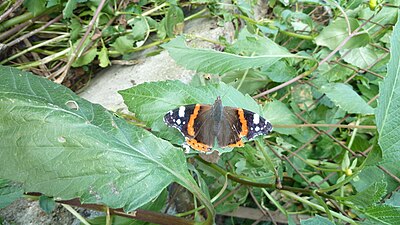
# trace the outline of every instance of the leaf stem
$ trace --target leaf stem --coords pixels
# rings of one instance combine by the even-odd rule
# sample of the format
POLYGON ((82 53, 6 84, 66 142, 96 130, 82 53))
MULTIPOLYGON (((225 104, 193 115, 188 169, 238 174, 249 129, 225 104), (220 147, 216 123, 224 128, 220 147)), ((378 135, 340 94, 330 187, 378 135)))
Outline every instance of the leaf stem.
POLYGON ((294 78, 273 88, 272 88, 254 96, 252 97, 256 99, 276 91, 280 90, 280 89, 285 87, 309 75, 313 72, 318 68, 318 65, 316 65, 309 70, 294 78))
POLYGON ((277 128, 292 128, 311 127, 332 127, 341 128, 356 129, 354 130, 361 129, 376 129, 376 126, 372 125, 358 125, 359 123, 355 125, 331 124, 274 124, 274 127, 277 128))
POLYGON ((266 20, 257 21, 241 14, 236 14, 233 16, 235 16, 244 20, 248 22, 249 23, 262 26, 266 26, 274 30, 278 30, 281 33, 288 36, 305 40, 314 40, 314 37, 309 35, 305 35, 299 34, 293 32, 282 30, 277 27, 271 24, 274 22, 270 20, 264 21, 266 20))
MULTIPOLYGON (((318 210, 323 212, 325 211, 324 207, 321 206, 305 199, 291 192, 283 190, 280 190, 279 192, 298 201, 308 205, 318 210)), ((358 225, 357 224, 354 220, 336 212, 332 211, 329 212, 335 217, 342 220, 354 225, 358 225)))
POLYGON ((65 204, 60 204, 66 209, 78 219, 79 219, 80 222, 86 225, 90 225, 90 223, 86 221, 86 219, 84 218, 75 210, 69 205, 65 204))

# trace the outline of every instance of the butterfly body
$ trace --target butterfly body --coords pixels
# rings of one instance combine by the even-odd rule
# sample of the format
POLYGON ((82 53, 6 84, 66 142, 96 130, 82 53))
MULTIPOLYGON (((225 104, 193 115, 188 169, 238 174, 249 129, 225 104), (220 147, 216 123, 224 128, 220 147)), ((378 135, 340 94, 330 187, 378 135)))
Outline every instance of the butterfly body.
POLYGON ((185 105, 170 111, 164 116, 164 122, 169 126, 178 129, 185 137, 187 144, 191 146, 193 149, 205 152, 209 151, 214 147, 240 147, 245 146, 241 137, 245 137, 249 140, 259 135, 263 135, 268 134, 272 131, 272 127, 271 123, 262 117, 255 113, 244 109, 225 106, 223 106, 219 96, 213 105, 199 104, 185 105))

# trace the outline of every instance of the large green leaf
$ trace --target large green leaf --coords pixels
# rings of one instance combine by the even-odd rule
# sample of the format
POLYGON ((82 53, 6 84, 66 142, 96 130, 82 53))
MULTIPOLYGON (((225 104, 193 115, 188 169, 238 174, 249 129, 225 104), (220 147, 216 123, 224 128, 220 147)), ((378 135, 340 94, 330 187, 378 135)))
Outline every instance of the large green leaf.
POLYGON ((337 199, 348 201, 354 204, 358 207, 361 208, 365 208, 370 206, 380 201, 380 200, 386 193, 386 188, 387 184, 384 182, 377 182, 375 183, 374 183, 364 190, 354 195, 346 197, 337 197, 337 199))
POLYGON ((380 87, 380 96, 378 100, 378 106, 376 112, 376 122, 379 134, 379 144, 383 152, 383 161, 388 162, 398 162, 400 159, 400 147, 399 143, 400 129, 400 122, 398 112, 400 108, 400 66, 399 62, 400 58, 400 45, 399 41, 400 37, 400 16, 393 31, 393 35, 391 39, 391 48, 390 52, 391 56, 388 66, 388 73, 380 87))
MULTIPOLYGON (((124 207, 128 212, 145 204, 158 196, 165 187, 172 182, 177 182, 191 190, 199 190, 194 181, 187 171, 185 158, 182 152, 167 142, 154 136, 149 132, 129 124, 125 121, 116 117, 99 105, 93 104, 76 96, 73 92, 63 86, 57 85, 45 79, 8 67, 0 67, 0 177, 22 183, 24 190, 30 192, 39 192, 62 199, 70 199, 78 197, 85 203, 102 203, 114 208, 124 207)), ((201 194, 196 196, 212 210, 205 196, 201 194)))
MULTIPOLYGON (((272 124, 279 124, 286 125, 297 124, 300 122, 299 121, 293 113, 285 104, 281 102, 276 100, 267 104, 266 105, 264 109, 264 113, 272 124)), ((298 134, 297 129, 293 128, 274 128, 274 132, 275 131, 279 133, 290 135, 288 134, 298 134)))
POLYGON ((306 220, 302 220, 300 224, 303 225, 333 225, 336 223, 334 223, 328 219, 324 217, 322 217, 318 215, 314 217, 306 220))
POLYGON ((170 55, 178 64, 183 66, 188 69, 203 72, 215 74, 222 74, 230 71, 239 70, 244 70, 252 68, 258 68, 273 64, 282 58, 294 57, 305 58, 291 54, 287 51, 283 51, 282 48, 265 38, 261 38, 256 40, 252 37, 251 39, 252 45, 248 42, 244 43, 241 40, 240 47, 242 50, 244 46, 263 46, 262 50, 269 47, 269 50, 260 55, 258 51, 252 56, 245 56, 223 52, 216 51, 211 49, 190 48, 186 46, 185 41, 183 37, 177 37, 168 43, 161 46, 168 51, 170 55))
POLYGON ((261 113, 260 107, 257 104, 251 97, 247 95, 245 96, 234 88, 223 83, 217 84, 213 84, 202 86, 193 86, 185 84, 179 81, 161 81, 141 84, 125 90, 119 91, 123 98, 125 103, 130 111, 135 113, 140 120, 144 121, 151 127, 154 132, 166 127, 163 121, 163 116, 170 110, 184 105, 201 103, 202 104, 213 104, 217 97, 217 96, 221 96, 222 102, 224 106, 238 107, 247 109, 257 113, 261 113))
POLYGON ((373 65, 378 59, 378 57, 377 50, 371 47, 372 46, 367 46, 365 47, 356 48, 349 50, 344 50, 340 51, 341 54, 344 60, 344 61, 360 68, 366 68, 369 66, 373 65))
POLYGON ((389 225, 400 224, 400 207, 395 207, 387 205, 375 205, 377 206, 372 206, 368 208, 363 212, 366 216, 377 224, 385 224, 389 225))
MULTIPOLYGON (((349 36, 349 33, 345 19, 339 18, 332 23, 325 27, 320 34, 315 38, 317 45, 326 46, 332 50, 336 48, 345 38, 349 36)), ((369 42, 370 38, 368 33, 361 30, 359 35, 353 37, 342 47, 345 49, 349 49, 356 48, 364 46, 369 42)), ((352 32, 359 27, 359 22, 353 18, 349 18, 349 23, 352 32)))
POLYGON ((320 91, 323 93, 338 106, 349 113, 356 113, 366 115, 370 115, 374 113, 373 108, 366 103, 350 86, 342 83, 329 83, 321 86, 320 91))

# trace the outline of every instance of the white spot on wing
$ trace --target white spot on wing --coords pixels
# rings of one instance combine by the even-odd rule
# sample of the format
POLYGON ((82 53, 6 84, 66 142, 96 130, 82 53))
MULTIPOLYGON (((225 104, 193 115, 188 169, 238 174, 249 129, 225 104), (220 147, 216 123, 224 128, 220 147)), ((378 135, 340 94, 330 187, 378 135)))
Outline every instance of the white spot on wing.
POLYGON ((171 111, 173 110, 169 111, 169 113, 172 117, 173 114, 173 111, 171 111))
POLYGON ((253 123, 255 124, 259 124, 260 120, 260 116, 259 115, 255 113, 253 116, 253 123))
POLYGON ((181 124, 181 120, 179 119, 177 119, 176 122, 179 126, 181 124))
POLYGON ((260 129, 260 127, 256 126, 255 129, 255 130, 257 133, 260 129))
POLYGON ((179 108, 179 112, 178 113, 179 117, 184 117, 185 115, 185 108, 186 107, 182 106, 180 107, 179 108))

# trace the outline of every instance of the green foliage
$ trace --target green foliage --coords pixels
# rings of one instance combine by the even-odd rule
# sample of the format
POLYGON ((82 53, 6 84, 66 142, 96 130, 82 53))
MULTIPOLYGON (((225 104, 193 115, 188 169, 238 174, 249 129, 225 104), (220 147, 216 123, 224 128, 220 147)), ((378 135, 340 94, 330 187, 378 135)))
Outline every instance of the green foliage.
MULTIPOLYGON (((213 197, 217 212, 222 213, 234 210, 241 206, 257 208, 256 200, 264 210, 279 212, 286 216, 298 213, 316 216, 300 224, 357 224, 399 224, 398 164, 398 112, 399 27, 392 28, 398 17, 399 1, 395 0, 369 7, 364 1, 238 1, 228 5, 219 1, 127 1, 120 4, 107 0, 97 20, 92 20, 100 1, 70 0, 29 1, 25 0, 22 12, 29 11, 26 15, 0 23, 2 44, 20 56, 0 54, 1 63, 35 71, 48 72, 60 75, 72 54, 77 53, 77 58, 70 64, 74 67, 87 67, 99 62, 100 67, 108 67, 112 59, 134 59, 137 51, 161 45, 179 65, 198 73, 189 85, 175 80, 145 83, 120 92, 130 111, 134 113, 132 125, 100 107, 83 100, 64 88, 20 71, 2 67, 0 71, 0 149, 0 177, 12 180, 0 186, 0 207, 5 206, 21 196, 23 191, 41 192, 46 195, 40 201, 44 209, 51 211, 53 200, 79 197, 84 203, 94 203, 131 210, 138 208, 159 212, 165 205, 169 208, 175 199, 165 188, 173 181, 192 191, 194 197, 184 199, 194 203, 196 221, 201 221, 203 206, 207 211, 207 224, 212 224, 214 210, 208 198, 213 197), (274 125, 274 132, 266 137, 260 137, 241 148, 216 149, 221 154, 201 155, 196 150, 184 155, 181 146, 184 141, 182 134, 164 124, 162 118, 166 112, 182 105, 199 103, 212 104, 219 95, 224 105, 248 109, 262 115, 274 125), (184 22, 205 15, 213 18, 220 27, 224 27, 224 37, 211 40, 201 34, 184 35, 184 22), (13 40, 42 26, 45 18, 61 14, 64 18, 28 39, 32 47, 22 54, 22 45, 7 47, 13 40), (12 27, 48 11, 49 15, 11 35, 3 38, 12 27), (94 25, 81 48, 76 48, 90 24, 94 25), (213 48, 198 48, 198 39, 214 44, 213 48)), ((112 224, 144 224, 121 217, 112 216, 112 224)), ((106 216, 93 219, 92 224, 105 224, 106 216)), ((8 9, 5 4, 0 4, 0 14, 8 9)), ((231 217, 232 223, 249 223, 231 217)), ((288 217, 286 223, 295 224, 294 218, 288 217)), ((155 49, 149 55, 157 53, 162 49, 155 49)))
POLYGON ((86 65, 90 63, 94 60, 97 55, 97 51, 96 48, 91 48, 91 49, 87 51, 82 55, 76 59, 72 65, 74 67, 80 67, 86 65))
POLYGON ((373 206, 368 208, 364 211, 365 215, 373 222, 376 223, 388 225, 396 224, 400 223, 400 208, 387 205, 376 205, 378 206, 373 206))
POLYGON ((76 9, 77 5, 77 0, 68 0, 63 11, 63 17, 66 19, 72 17, 73 14, 73 10, 76 9))
POLYGON ((366 46, 366 47, 355 48, 350 50, 343 50, 341 51, 341 55, 343 55, 343 59, 348 63, 358 67, 361 68, 365 68, 372 64, 378 59, 381 54, 378 55, 376 50, 374 49, 370 46, 366 46))
POLYGON ((366 115, 370 115, 374 113, 373 108, 366 103, 350 86, 342 83, 328 83, 321 86, 320 91, 325 94, 332 101, 339 107, 349 113, 356 113, 366 115))
POLYGON ((0 179, 0 209, 6 207, 13 202, 23 196, 23 191, 20 185, 19 185, 8 180, 2 179, 0 179))
POLYGON ((318 215, 314 217, 306 220, 302 220, 301 223, 301 225, 333 225, 335 224, 328 219, 323 217, 322 217, 318 215))
POLYGON ((53 198, 46 196, 43 195, 39 197, 39 204, 40 208, 48 214, 50 214, 55 208, 56 204, 53 198))
POLYGON ((384 182, 378 182, 371 185, 367 188, 360 192, 355 195, 350 196, 346 197, 338 197, 338 199, 350 202, 359 208, 366 208, 380 201, 382 197, 386 194, 386 188, 387 184, 384 182))
POLYGON ((46 9, 46 1, 48 0, 24 0, 24 4, 27 9, 35 16, 36 16, 45 11, 46 9))
POLYGON ((244 56, 207 49, 190 48, 185 45, 185 41, 183 37, 178 37, 166 44, 162 45, 169 53, 172 58, 179 64, 188 69, 195 70, 199 72, 218 74, 222 74, 230 71, 264 67, 271 66, 281 58, 300 57, 292 54, 287 51, 282 49, 267 38, 257 38, 249 37, 249 40, 243 41, 237 44, 240 49, 249 50, 247 47, 251 46, 249 51, 253 51, 254 55, 248 56, 244 56), (262 47, 261 49, 257 47, 262 47))
MULTIPOLYGON (((360 25, 358 21, 353 18, 349 18, 350 32, 348 29, 346 20, 342 18, 338 18, 332 23, 323 29, 321 33, 316 38, 316 44, 327 47, 332 50, 339 46, 339 45, 345 38, 349 37, 349 33, 357 29, 360 25)), ((359 29, 360 34, 353 37, 342 47, 345 49, 350 49, 362 47, 368 44, 370 40, 369 34, 365 31, 359 29)))
POLYGON ((380 86, 380 96, 378 102, 378 107, 376 113, 376 122, 380 136, 379 143, 383 151, 383 162, 397 162, 400 158, 400 149, 397 141, 400 134, 398 116, 396 112, 400 106, 400 99, 397 97, 400 90, 400 82, 399 84, 400 76, 400 65, 399 61, 400 57, 400 44, 398 41, 400 37, 400 25, 398 21, 393 31, 393 35, 391 39, 391 58, 388 65, 388 74, 380 86))

